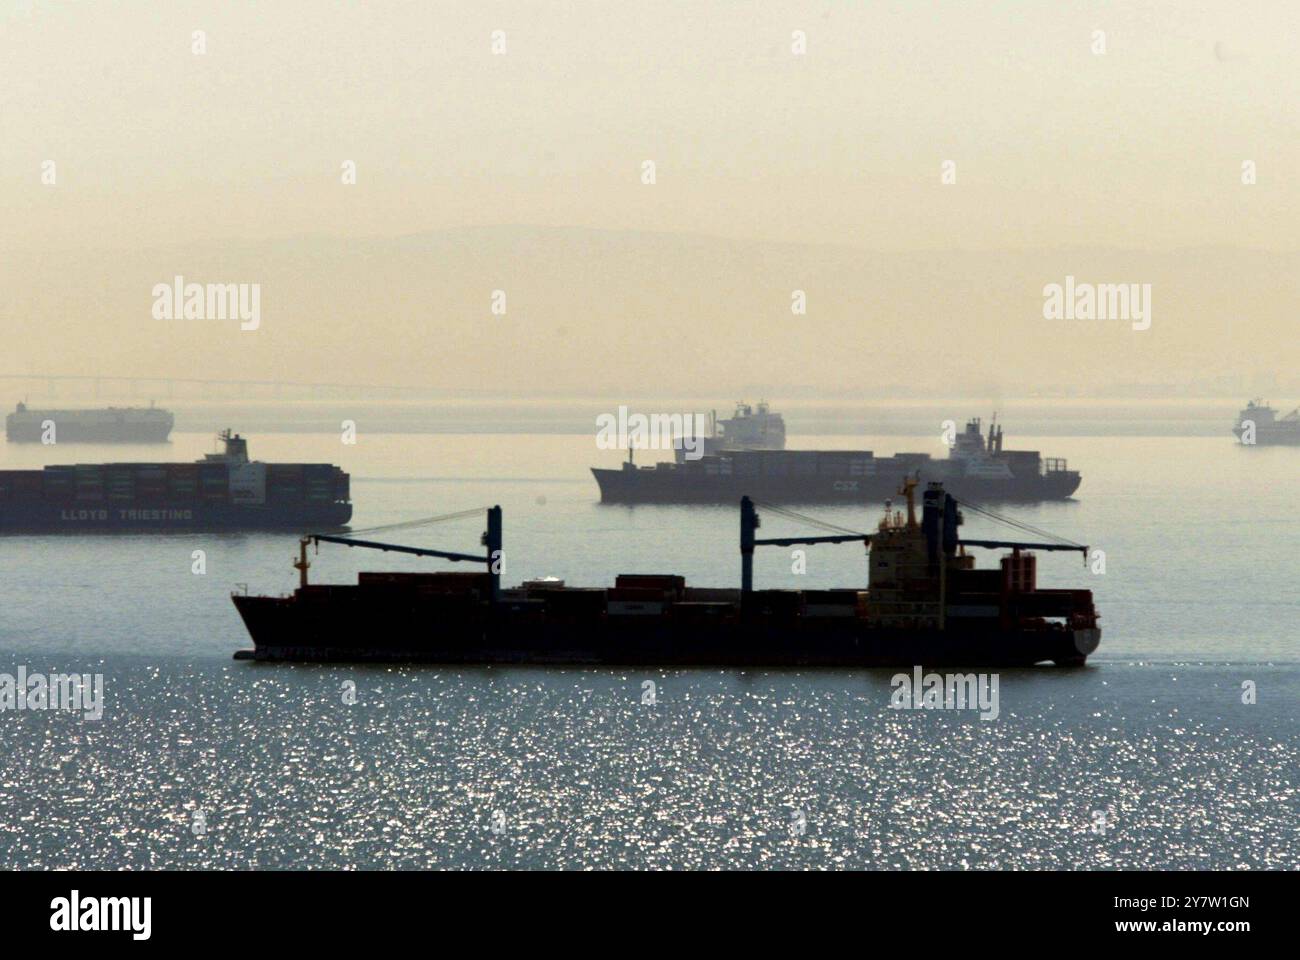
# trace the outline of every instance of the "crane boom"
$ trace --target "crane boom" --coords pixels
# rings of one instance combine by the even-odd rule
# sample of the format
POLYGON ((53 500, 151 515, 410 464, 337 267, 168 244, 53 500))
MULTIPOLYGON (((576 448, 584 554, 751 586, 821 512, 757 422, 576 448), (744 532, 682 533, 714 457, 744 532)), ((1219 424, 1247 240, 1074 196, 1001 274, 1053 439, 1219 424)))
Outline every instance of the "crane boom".
POLYGON ((306 545, 309 541, 335 543, 350 547, 360 547, 419 556, 429 556, 457 562, 485 563, 491 582, 491 597, 493 602, 500 601, 500 580, 504 567, 502 509, 498 504, 487 509, 487 529, 480 539, 486 550, 482 555, 406 546, 334 535, 314 534, 301 540, 302 548, 302 585, 306 587, 306 545))
POLYGON ((837 535, 811 536, 782 538, 758 539, 754 540, 754 545, 794 546, 792 545, 858 542, 869 543, 871 535, 861 534, 841 534, 837 535))
POLYGON ((487 562, 484 555, 475 555, 425 548, 412 547, 344 537, 318 534, 311 537, 312 541, 336 543, 351 547, 362 547, 421 556, 432 556, 457 562, 464 561, 480 563, 487 562))
POLYGON ((1007 549, 1057 551, 1075 551, 1080 552, 1086 557, 1089 548, 1085 545, 1052 543, 1040 543, 992 540, 964 539, 957 540, 960 545, 996 549, 1007 549))

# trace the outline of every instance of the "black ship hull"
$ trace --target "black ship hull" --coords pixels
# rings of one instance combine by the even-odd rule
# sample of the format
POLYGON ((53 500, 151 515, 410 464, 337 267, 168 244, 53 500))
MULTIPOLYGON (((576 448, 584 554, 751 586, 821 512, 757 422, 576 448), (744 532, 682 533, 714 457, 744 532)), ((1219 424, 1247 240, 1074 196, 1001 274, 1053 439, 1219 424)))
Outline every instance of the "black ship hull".
POLYGON ((186 531, 271 529, 294 530, 343 527, 351 519, 352 508, 350 503, 293 504, 261 506, 195 502, 191 500, 140 505, 121 505, 35 502, 0 504, 0 532, 186 531))
MULTIPOLYGON (((679 471, 646 469, 592 469, 604 503, 734 503, 743 495, 773 503, 873 503, 894 496, 906 477, 905 471, 848 479, 822 477, 711 475, 691 476, 679 471)), ((927 477, 925 469, 921 468, 920 482, 941 478, 953 495, 976 502, 1033 502, 1068 499, 1080 486, 1080 475, 1074 471, 1061 471, 1007 480, 927 477)))
POLYGON ((589 621, 539 622, 534 613, 513 611, 509 602, 464 619, 440 618, 409 606, 304 601, 296 597, 235 596, 233 600, 256 646, 236 654, 237 659, 304 662, 411 662, 453 664, 517 664, 602 666, 867 667, 930 665, 1009 667, 1049 662, 1079 666, 1098 646, 1101 630, 1046 626, 1041 629, 1000 629, 996 623, 983 625, 954 623, 947 628, 877 628, 855 618, 773 622, 758 616, 729 623, 690 623, 642 617, 604 617, 589 621))

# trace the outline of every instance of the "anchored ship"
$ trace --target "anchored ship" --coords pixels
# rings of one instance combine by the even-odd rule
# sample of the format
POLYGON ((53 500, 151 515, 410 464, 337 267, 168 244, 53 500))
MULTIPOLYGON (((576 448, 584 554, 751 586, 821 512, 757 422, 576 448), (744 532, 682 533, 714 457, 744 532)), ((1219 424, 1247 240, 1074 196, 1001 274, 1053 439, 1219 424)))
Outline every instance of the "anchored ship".
POLYGON ((742 498, 740 517, 741 588, 696 589, 674 574, 620 574, 612 588, 578 589, 553 580, 532 581, 505 590, 500 583, 503 536, 501 507, 490 507, 480 554, 412 547, 326 534, 302 538, 296 563, 301 582, 291 596, 232 595, 255 646, 235 658, 275 661, 419 661, 468 664, 494 663, 624 665, 847 666, 927 665, 1006 666, 1048 662, 1080 666, 1100 643, 1098 616, 1089 589, 1040 589, 1036 580, 1036 550, 1088 550, 1086 546, 1057 538, 1038 543, 962 538, 959 503, 936 482, 925 489, 921 521, 915 517, 914 480, 907 480, 907 515, 888 505, 874 533, 847 532, 807 537, 758 539, 759 513, 751 498, 742 498), (863 542, 869 552, 867 589, 811 590, 755 590, 752 561, 757 546, 863 542), (484 572, 360 573, 356 585, 309 585, 308 546, 330 543, 482 564, 484 572), (1010 549, 994 569, 977 569, 968 548, 1010 549))
POLYGON ((1279 418, 1274 408, 1257 399, 1249 402, 1239 413, 1232 432, 1243 445, 1300 445, 1300 407, 1279 418))
POLYGON ((351 518, 349 475, 333 464, 279 464, 248 460, 247 440, 227 430, 218 435, 224 450, 192 463, 119 463, 46 466, 43 470, 0 470, 0 531, 64 531, 137 529, 168 530, 287 528, 303 529, 340 527, 351 518))
POLYGON ((991 423, 986 441, 980 419, 975 418, 957 435, 946 459, 933 459, 928 453, 898 453, 891 457, 876 457, 872 451, 828 451, 740 450, 637 467, 631 453, 621 469, 591 468, 605 503, 642 503, 733 502, 744 493, 772 502, 799 503, 824 502, 867 503, 888 497, 906 477, 944 483, 954 495, 976 501, 1037 501, 1069 498, 1077 489, 1082 478, 1060 458, 1042 458, 1038 451, 1005 450, 1002 427, 991 423))
MULTIPOLYGON (((768 402, 760 400, 756 407, 742 401, 738 402, 733 417, 719 420, 716 415, 716 411, 711 414, 712 436, 704 438, 703 451, 704 456, 714 456, 728 451, 751 450, 784 450, 786 438, 785 424, 781 414, 771 412, 768 402)), ((684 448, 679 445, 676 449, 676 458, 679 463, 686 459, 684 448)))
POLYGON ((54 409, 33 409, 21 402, 6 418, 6 436, 9 441, 57 443, 77 442, 120 443, 165 443, 174 425, 174 415, 168 411, 156 408, 54 409))

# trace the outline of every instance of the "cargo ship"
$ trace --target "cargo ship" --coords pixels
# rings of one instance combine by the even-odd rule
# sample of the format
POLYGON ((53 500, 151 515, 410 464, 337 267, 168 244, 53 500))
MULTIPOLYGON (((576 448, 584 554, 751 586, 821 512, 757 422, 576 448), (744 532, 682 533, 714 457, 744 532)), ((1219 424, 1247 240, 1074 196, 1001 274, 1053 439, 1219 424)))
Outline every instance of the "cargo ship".
POLYGON ((1098 616, 1089 589, 1042 589, 1036 584, 1036 550, 1088 550, 1086 546, 1052 537, 1041 543, 961 538, 959 503, 937 483, 924 490, 922 520, 915 516, 914 480, 906 481, 902 490, 908 501, 905 515, 888 504, 875 532, 760 539, 758 509, 747 496, 740 503, 740 589, 695 588, 674 574, 620 574, 611 588, 574 588, 555 580, 531 581, 510 589, 501 587, 502 519, 500 507, 488 509, 483 553, 461 553, 322 534, 300 539, 299 587, 289 596, 233 595, 233 601, 255 645, 234 657, 267 661, 408 661, 465 664, 824 666, 958 665, 975 666, 1081 665, 1100 643, 1098 616), (869 552, 866 585, 834 590, 755 590, 752 560, 756 547, 861 541, 869 552), (356 585, 309 585, 308 546, 325 542, 485 565, 483 572, 360 573, 356 585), (969 549, 1010 549, 995 569, 977 569, 969 549))
MULTIPOLYGON (((768 402, 760 400, 756 407, 743 401, 738 402, 731 418, 718 419, 715 411, 710 414, 711 436, 704 438, 702 449, 704 456, 714 456, 725 452, 744 450, 784 450, 786 441, 786 430, 782 415, 771 411, 768 402)), ((687 452, 680 444, 675 450, 677 462, 685 462, 687 452)))
POLYGON ((248 460, 247 440, 227 430, 218 435, 224 450, 192 463, 117 463, 46 466, 43 470, 0 470, 0 531, 189 530, 284 528, 303 530, 344 526, 351 516, 349 475, 333 464, 279 464, 248 460))
POLYGON ((174 424, 172 412, 157 408, 55 409, 34 409, 21 402, 6 418, 6 438, 13 442, 43 442, 49 444, 76 442, 95 443, 162 443, 167 441, 174 424))
POLYGON ((976 501, 1037 501, 1067 499, 1078 489, 1082 477, 1061 458, 1042 458, 1038 451, 1005 450, 1001 426, 992 423, 986 441, 979 418, 968 421, 963 432, 957 434, 946 458, 936 460, 927 453, 903 453, 877 458, 872 451, 846 451, 738 450, 638 468, 631 453, 620 469, 592 468, 603 503, 729 503, 745 493, 770 502, 801 503, 870 503, 886 497, 908 476, 923 482, 942 482, 957 496, 976 501))
POLYGON ((1252 400, 1239 413, 1232 432, 1243 445, 1300 445, 1300 407, 1279 418, 1275 409, 1260 400, 1252 400))

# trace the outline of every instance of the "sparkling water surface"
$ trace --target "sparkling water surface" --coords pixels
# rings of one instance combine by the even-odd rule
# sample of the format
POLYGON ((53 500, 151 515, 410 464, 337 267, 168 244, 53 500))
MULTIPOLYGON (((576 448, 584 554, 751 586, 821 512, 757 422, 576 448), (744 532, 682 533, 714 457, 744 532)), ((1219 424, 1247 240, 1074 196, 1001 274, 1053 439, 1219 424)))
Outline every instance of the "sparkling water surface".
MULTIPOLYGON (((103 673, 103 719, 42 710, 0 713, 0 866, 25 868, 670 867, 1068 868, 1297 867, 1300 668, 1295 549, 1300 533, 1295 504, 1300 450, 1241 450, 1228 437, 1017 438, 1013 446, 1069 458, 1085 477, 1075 502, 998 508, 1001 512, 1106 551, 1104 575, 1066 554, 1039 557, 1042 583, 1094 589, 1105 635, 1088 669, 1000 671, 997 719, 972 711, 891 709, 891 671, 652 671, 275 666, 229 660, 248 640, 228 597, 232 589, 277 593, 293 589, 295 536, 270 534, 0 537, 0 669, 103 673), (1243 703, 1243 684, 1254 685, 1257 703, 1243 703)), ((740 574, 734 507, 600 506, 588 466, 620 461, 586 436, 366 435, 355 447, 324 433, 252 437, 255 458, 338 462, 353 474, 355 529, 497 503, 505 508, 506 582, 550 574, 580 585, 608 584, 618 572, 683 572, 697 586, 736 586, 740 574)), ((760 551, 755 574, 760 587, 851 586, 866 580, 861 547, 812 547, 800 577, 787 550, 760 551)), ((435 569, 434 561, 333 547, 312 558, 315 582, 352 582, 358 569, 435 569)), ((50 462, 189 459, 211 449, 210 437, 179 433, 170 447, 77 447, 50 462)), ((476 551, 483 522, 475 518, 393 534, 394 542, 476 551)), ((943 452, 935 437, 800 438, 796 445, 943 452)), ((877 508, 808 508, 815 516, 867 531, 880 515, 877 508)), ((39 466, 49 451, 6 445, 4 467, 39 466)), ((967 534, 1012 535, 972 515, 967 534)), ((763 526, 771 537, 800 529, 773 516, 763 526)))

